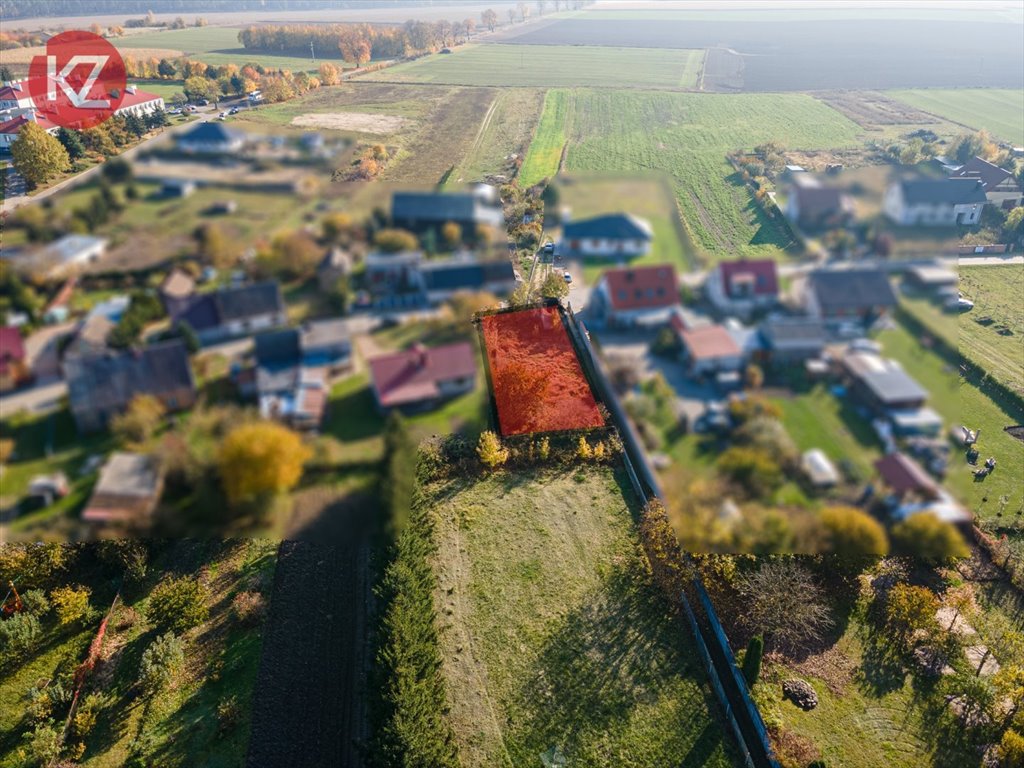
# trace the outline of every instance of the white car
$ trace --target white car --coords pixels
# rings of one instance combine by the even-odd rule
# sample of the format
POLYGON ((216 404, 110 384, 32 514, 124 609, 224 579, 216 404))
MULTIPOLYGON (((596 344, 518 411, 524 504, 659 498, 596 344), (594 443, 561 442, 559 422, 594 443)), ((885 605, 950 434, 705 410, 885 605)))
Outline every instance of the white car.
POLYGON ((570 273, 566 271, 566 272, 563 273, 563 277, 565 281, 568 285, 572 283, 572 277, 570 273))

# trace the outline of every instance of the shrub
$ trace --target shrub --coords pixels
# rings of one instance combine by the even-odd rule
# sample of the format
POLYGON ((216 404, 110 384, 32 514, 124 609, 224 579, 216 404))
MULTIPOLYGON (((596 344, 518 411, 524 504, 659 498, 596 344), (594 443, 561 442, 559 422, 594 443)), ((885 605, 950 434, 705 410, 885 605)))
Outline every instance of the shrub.
POLYGON ((760 674, 764 643, 763 638, 759 635, 755 635, 751 639, 748 645, 744 658, 742 667, 743 675, 749 687, 753 688, 758 679, 760 674))
POLYGON ((91 591, 85 587, 75 587, 67 586, 53 589, 50 593, 50 600, 60 625, 65 626, 84 620, 92 613, 89 601, 91 591))
POLYGON ((50 604, 43 590, 34 589, 28 591, 21 595, 25 611, 33 616, 40 617, 46 614, 50 609, 50 604))
POLYGON ((143 653, 140 668, 139 682, 147 695, 153 695, 166 688, 181 670, 184 665, 184 646, 181 639, 169 631, 152 642, 143 653))
POLYGON ((151 395, 142 394, 134 397, 129 404, 127 410, 113 419, 110 428, 121 443, 142 443, 150 439, 159 427, 166 412, 166 408, 160 400, 151 395))
POLYGON ((1008 729, 1003 734, 1000 744, 1001 765, 1010 768, 1024 768, 1024 737, 1017 731, 1013 729, 1008 729))
POLYGON ((48 766, 59 758, 62 746, 60 728, 52 721, 38 723, 33 730, 24 736, 27 742, 27 750, 30 762, 42 766, 48 766))
POLYGON ((228 731, 237 725, 240 719, 241 709, 238 700, 236 696, 231 696, 218 703, 217 710, 218 727, 221 732, 228 731))
POLYGON ((885 556, 888 552, 888 541, 884 529, 879 522, 868 514, 858 509, 850 507, 832 507, 824 510, 819 519, 825 531, 829 552, 846 557, 858 558, 876 555, 885 556))
POLYGON ((510 452, 507 448, 503 447, 499 438, 493 431, 487 430, 480 434, 477 449, 477 454, 482 464, 487 467, 493 469, 506 463, 510 456, 510 452))
POLYGON ((220 448, 218 459, 219 469, 229 501, 234 504, 283 492, 292 488, 301 478, 305 462, 310 458, 311 452, 298 434, 284 426, 270 421, 261 421, 236 427, 228 434, 220 448))
POLYGON ((905 644, 919 631, 933 633, 937 627, 936 613, 940 606, 939 600, 932 591, 924 587, 905 584, 897 584, 890 591, 886 599, 886 621, 889 628, 895 631, 901 641, 905 644))
POLYGON ((538 444, 538 455, 541 460, 546 461, 550 455, 550 441, 548 437, 543 437, 538 444))
POLYGON ((392 253, 410 250, 415 250, 418 246, 418 240, 412 233, 401 229, 380 229, 374 237, 374 245, 382 251, 392 253))
POLYGON ((752 496, 767 496, 782 484, 784 478, 780 467, 771 454, 761 449, 741 446, 734 446, 725 451, 718 459, 717 464, 719 471, 744 488, 752 496))
POLYGON ((205 622, 209 614, 208 602, 209 598, 209 590, 195 578, 182 577, 175 579, 167 579, 158 584, 152 591, 149 602, 148 615, 151 621, 162 629, 180 633, 205 622))
POLYGON ((251 591, 244 591, 237 594, 232 601, 232 610, 236 619, 242 624, 248 626, 258 625, 262 622, 266 608, 266 603, 262 593, 251 591))
POLYGON ((808 570, 791 559, 767 560, 758 570, 744 578, 739 584, 739 593, 744 599, 744 621, 752 630, 762 633, 770 646, 785 651, 793 651, 819 639, 824 631, 832 625, 831 617, 822 591, 808 570))
POLYGON ((953 525, 928 514, 915 514, 892 528, 891 537, 894 549, 899 553, 912 556, 933 562, 941 562, 970 555, 968 549, 962 537, 953 525))

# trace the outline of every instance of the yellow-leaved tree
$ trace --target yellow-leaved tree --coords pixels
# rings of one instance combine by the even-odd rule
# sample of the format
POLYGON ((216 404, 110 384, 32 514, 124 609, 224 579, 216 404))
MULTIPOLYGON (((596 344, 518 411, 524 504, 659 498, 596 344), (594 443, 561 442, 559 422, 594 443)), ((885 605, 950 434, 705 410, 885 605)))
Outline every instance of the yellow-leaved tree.
POLYGON ((304 445, 298 434, 279 424, 267 421, 259 421, 235 427, 224 439, 218 455, 218 466, 228 500, 233 504, 286 491, 294 487, 302 476, 303 466, 311 455, 310 449, 304 445))
POLYGON ((510 451, 502 446, 500 439, 493 431, 488 430, 481 433, 478 443, 477 449, 477 453, 480 460, 485 466, 492 469, 502 465, 507 461, 510 455, 510 451))

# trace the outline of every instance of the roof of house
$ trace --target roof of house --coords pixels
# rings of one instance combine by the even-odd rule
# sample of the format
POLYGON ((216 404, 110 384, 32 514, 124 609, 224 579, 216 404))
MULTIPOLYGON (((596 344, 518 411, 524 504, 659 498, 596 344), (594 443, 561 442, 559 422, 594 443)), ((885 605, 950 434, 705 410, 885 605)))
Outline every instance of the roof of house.
POLYGON ((11 365, 25 359, 25 350, 22 338, 18 328, 5 326, 0 328, 0 376, 6 375, 11 365))
POLYGON ((158 491, 160 478, 156 463, 149 455, 124 452, 113 452, 101 469, 99 478, 94 488, 94 494, 108 494, 122 496, 150 497, 158 491))
POLYGON ((937 487, 934 481, 920 465, 911 458, 900 452, 893 452, 875 461, 874 466, 887 486, 897 493, 918 492, 933 496, 937 491, 937 487))
POLYGON ((65 370, 70 401, 74 410, 116 409, 123 408, 135 395, 171 393, 183 388, 194 389, 194 380, 187 350, 183 342, 177 339, 151 345, 142 349, 126 351, 120 354, 82 359, 65 359, 65 370))
POLYGON ((639 309, 658 309, 671 307, 679 303, 678 280, 673 265, 653 265, 653 266, 617 268, 605 271, 601 279, 605 284, 612 308, 619 311, 639 309))
POLYGON ((589 238, 594 239, 638 239, 649 240, 653 239, 653 231, 649 222, 643 219, 628 213, 617 213, 604 215, 570 223, 563 226, 563 239, 589 238))
POLYGON ((177 136, 176 141, 180 143, 202 143, 206 144, 217 143, 230 144, 241 138, 237 132, 230 130, 220 122, 210 121, 205 121, 197 124, 191 129, 177 136))
POLYGON ((400 406, 434 398, 440 394, 438 382, 474 376, 476 372, 476 357, 472 345, 466 341, 432 348, 416 345, 406 351, 378 356, 368 361, 372 381, 380 404, 385 407, 400 406))
POLYGON ((844 355, 843 364, 849 373, 863 383, 882 404, 894 404, 909 401, 924 401, 928 396, 928 392, 902 368, 897 361, 880 357, 871 353, 855 352, 844 355))
POLYGON ((48 131, 60 126, 48 118, 44 113, 36 112, 34 121, 27 115, 20 115, 0 123, 0 133, 7 134, 16 134, 27 124, 31 122, 35 122, 42 128, 48 131))
POLYGON ((245 320, 268 314, 285 312, 285 306, 278 283, 274 281, 267 281, 259 283, 222 288, 215 292, 199 295, 182 313, 179 319, 187 323, 196 331, 207 330, 234 321, 245 320))
POLYGON ((25 89, 25 85, 21 83, 21 87, 17 87, 12 83, 0 87, 0 100, 27 100, 31 99, 30 93, 25 89))
POLYGON ((815 292, 819 305, 826 310, 860 309, 874 307, 895 307, 898 302, 887 275, 879 269, 850 269, 848 270, 819 270, 811 273, 808 278, 810 288, 815 292))
POLYGON ((510 260, 504 259, 480 262, 463 260, 428 261, 420 265, 420 273, 427 291, 483 289, 488 283, 503 282, 513 282, 516 276, 510 260))
POLYGON ((132 86, 128 86, 125 90, 122 97, 119 109, 124 109, 162 99, 162 97, 153 93, 138 89, 132 86))
POLYGON ((950 205, 980 203, 986 202, 985 186, 979 179, 966 177, 968 178, 922 179, 904 179, 900 183, 904 200, 908 205, 929 204, 946 204, 950 205))
POLYGON ((172 298, 181 299, 188 297, 194 292, 196 283, 194 279, 187 273, 183 270, 175 268, 167 275, 161 284, 159 289, 161 294, 172 298))
POLYGON ((797 317, 785 317, 781 318, 771 318, 763 322, 760 328, 761 334, 767 343, 769 347, 790 346, 797 345, 824 346, 826 338, 823 322, 813 318, 797 317))
POLYGON ((254 355, 259 365, 265 364, 297 361, 301 355, 301 343, 299 330, 294 328, 268 331, 259 334, 254 337, 254 355))
POLYGON ((682 329, 676 328, 681 341, 686 347, 690 358, 694 360, 702 360, 737 356, 741 354, 741 349, 727 329, 721 325, 710 325, 692 329, 682 329))
POLYGON ((973 157, 952 174, 951 178, 972 178, 979 179, 990 190, 1007 179, 1013 179, 1012 173, 979 157, 973 157))
POLYGON ((481 222, 492 218, 497 207, 489 204, 478 195, 469 193, 415 192, 395 192, 392 198, 392 217, 397 221, 412 220, 428 222, 443 222, 447 221, 466 222, 481 222))
POLYGON ((751 260, 741 259, 733 261, 727 261, 720 263, 719 270, 723 285, 727 294, 733 295, 734 286, 747 281, 753 285, 753 295, 760 296, 776 296, 779 290, 776 263, 769 259, 757 260, 751 260))
POLYGON ((813 220, 827 217, 842 212, 848 208, 844 195, 839 189, 825 186, 808 186, 794 185, 793 192, 797 200, 799 216, 802 220, 813 220))
POLYGON ((304 353, 318 348, 350 344, 350 333, 347 321, 343 318, 334 318, 310 322, 303 326, 301 330, 301 346, 304 353))
POLYGON ((49 244, 44 250, 44 255, 61 263, 77 260, 87 253, 104 246, 109 242, 104 238, 100 238, 87 235, 74 234, 64 236, 49 244))

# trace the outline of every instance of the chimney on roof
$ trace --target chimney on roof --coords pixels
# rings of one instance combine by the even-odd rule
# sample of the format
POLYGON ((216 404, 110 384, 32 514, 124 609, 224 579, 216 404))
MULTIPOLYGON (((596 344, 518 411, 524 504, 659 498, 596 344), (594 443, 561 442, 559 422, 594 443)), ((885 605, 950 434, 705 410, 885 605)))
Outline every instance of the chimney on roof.
POLYGON ((410 349, 412 354, 411 358, 412 362, 415 367, 422 368, 426 366, 428 358, 428 348, 421 343, 417 342, 410 349))
POLYGON ((10 81, 10 87, 14 90, 20 92, 22 91, 22 85, 20 81, 10 81))
POLYGON ((137 91, 137 87, 134 85, 127 85, 125 89, 126 93, 131 94, 135 94, 137 91))

